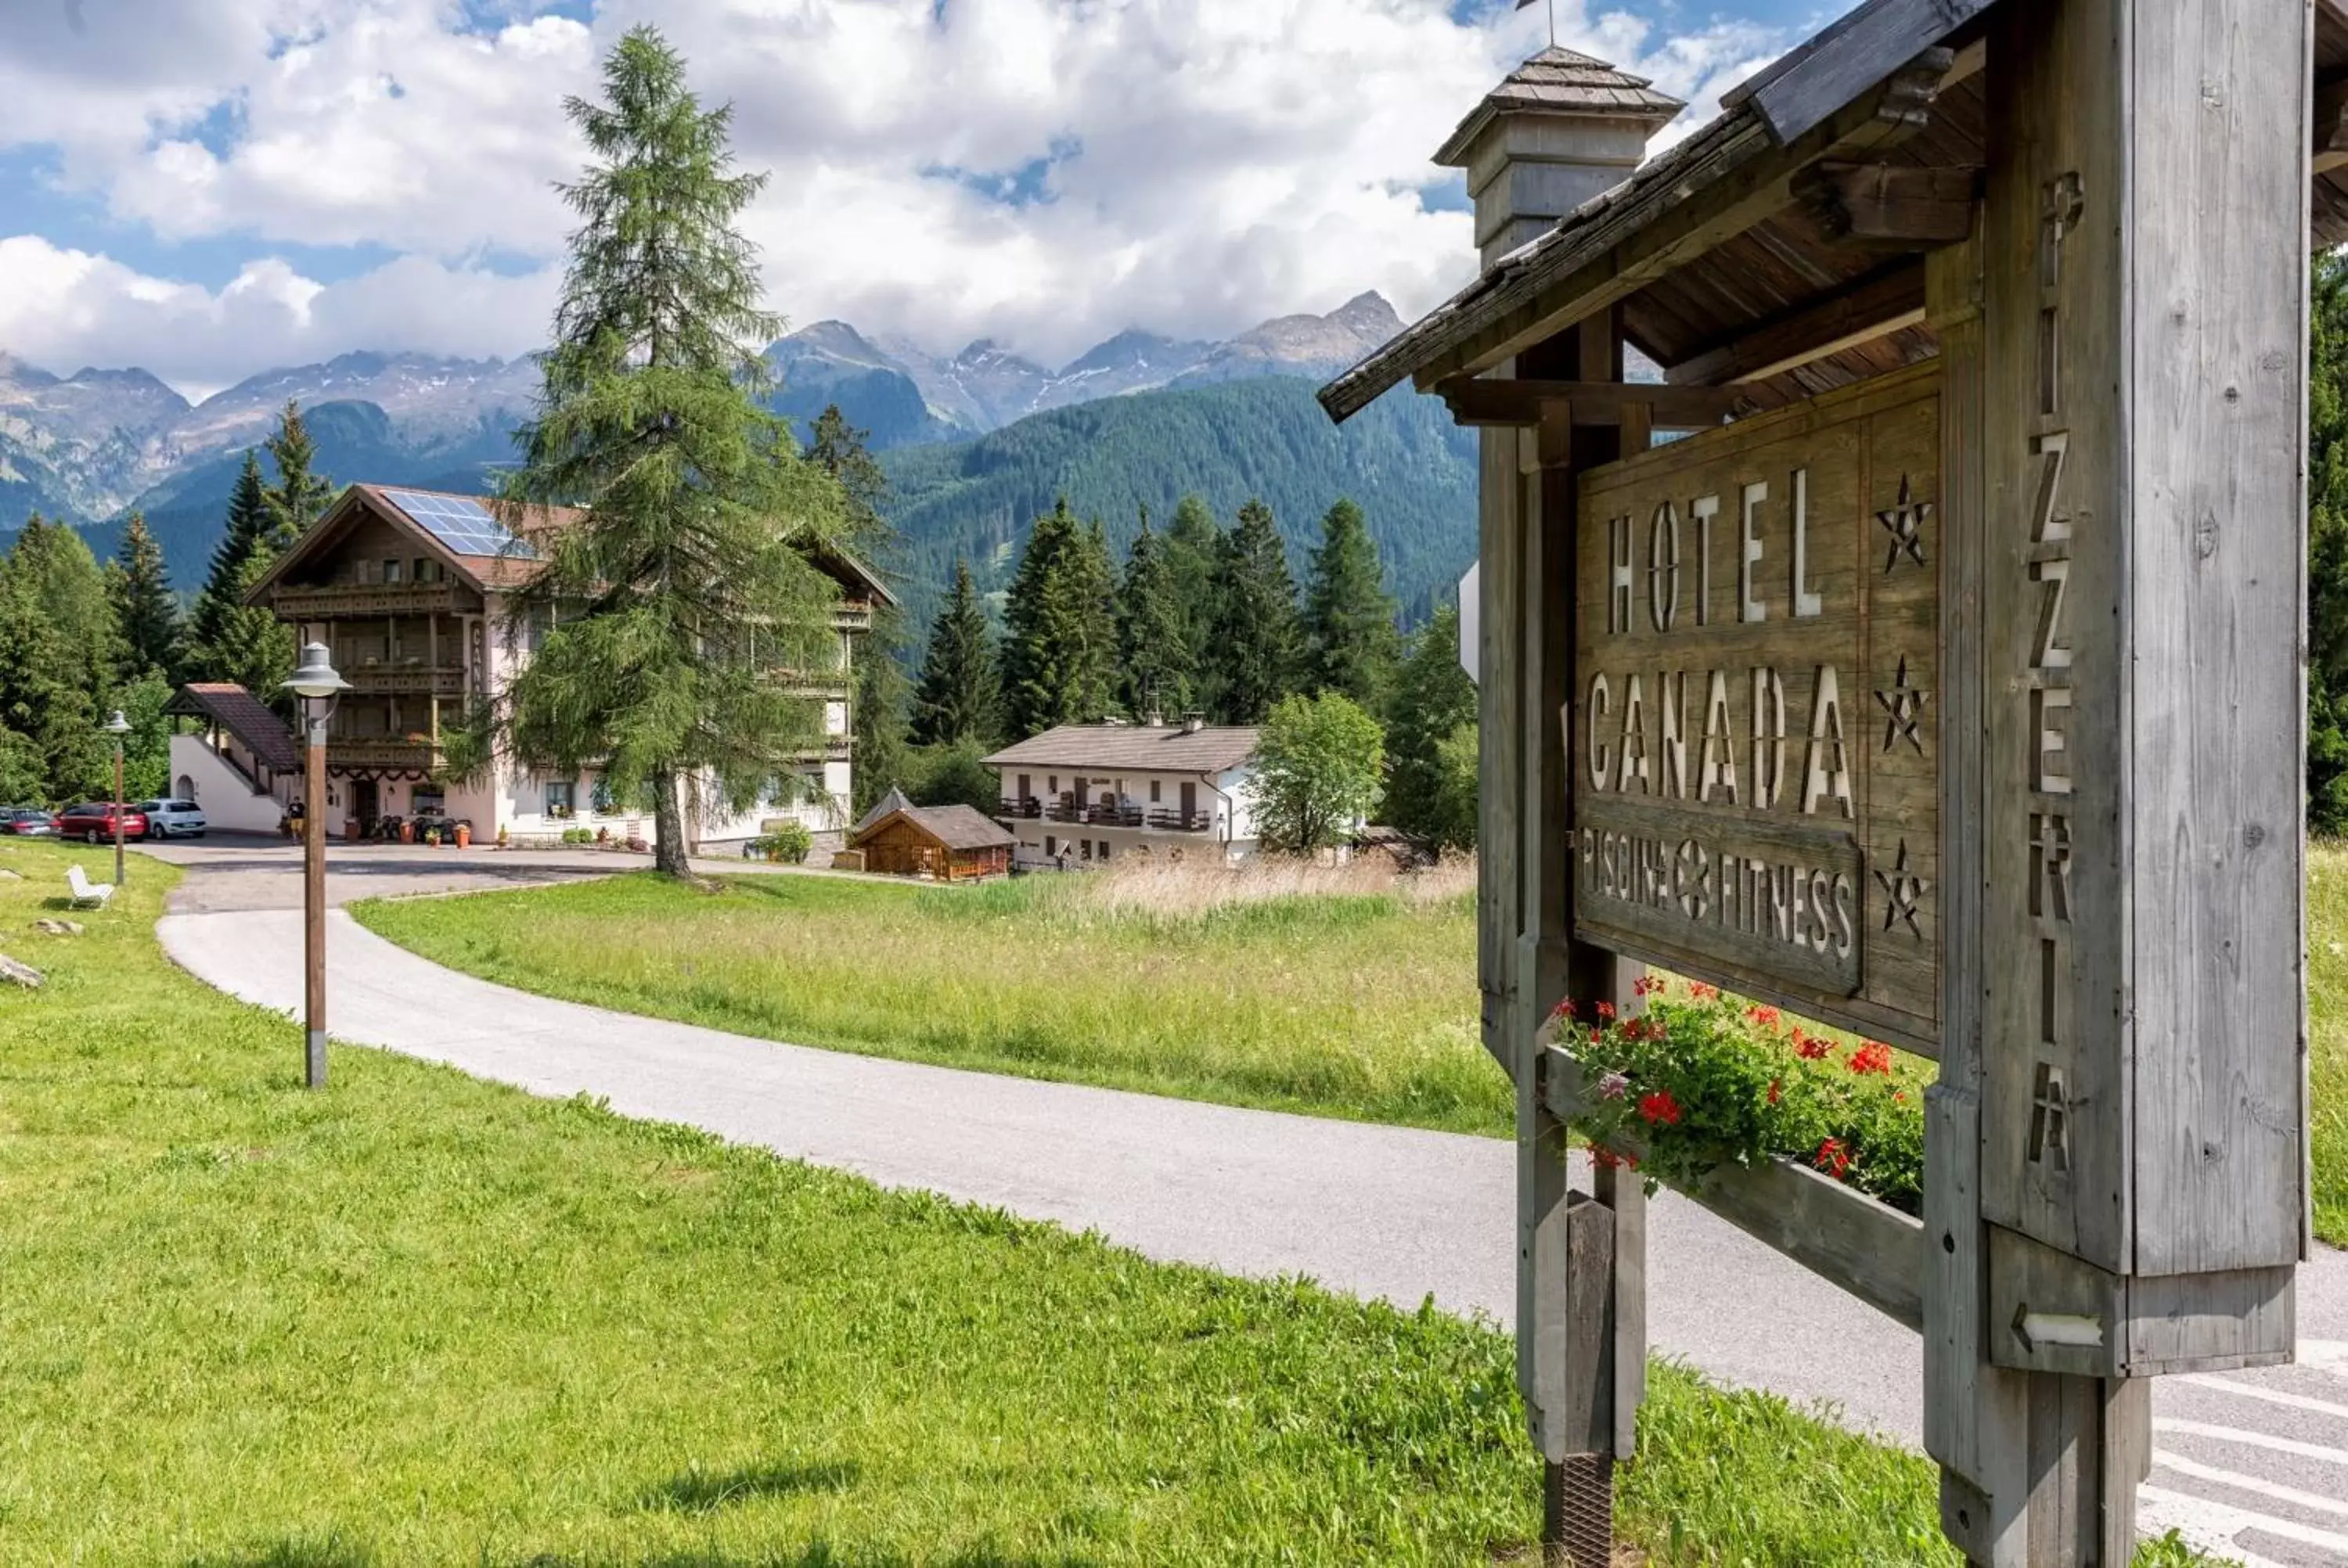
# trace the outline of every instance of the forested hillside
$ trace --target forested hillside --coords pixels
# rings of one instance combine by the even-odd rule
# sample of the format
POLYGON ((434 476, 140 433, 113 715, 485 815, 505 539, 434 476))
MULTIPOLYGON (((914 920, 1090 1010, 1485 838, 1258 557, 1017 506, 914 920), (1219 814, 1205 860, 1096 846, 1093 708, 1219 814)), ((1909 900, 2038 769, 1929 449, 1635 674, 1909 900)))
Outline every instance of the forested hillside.
POLYGON ((1406 620, 1420 620, 1471 562, 1475 549, 1475 434, 1454 426, 1440 402, 1402 390, 1381 400, 1343 426, 1333 425, 1304 379, 1273 378, 1101 400, 1039 414, 973 441, 905 448, 880 455, 891 485, 885 509, 904 536, 909 593, 918 625, 953 575, 956 557, 968 557, 982 592, 1004 589, 1031 524, 1064 494, 1077 516, 1101 518, 1120 556, 1136 530, 1141 505, 1164 521, 1183 495, 1196 493, 1227 525, 1245 501, 1258 497, 1272 507, 1300 577, 1324 512, 1339 497, 1353 498, 1365 512, 1406 620))

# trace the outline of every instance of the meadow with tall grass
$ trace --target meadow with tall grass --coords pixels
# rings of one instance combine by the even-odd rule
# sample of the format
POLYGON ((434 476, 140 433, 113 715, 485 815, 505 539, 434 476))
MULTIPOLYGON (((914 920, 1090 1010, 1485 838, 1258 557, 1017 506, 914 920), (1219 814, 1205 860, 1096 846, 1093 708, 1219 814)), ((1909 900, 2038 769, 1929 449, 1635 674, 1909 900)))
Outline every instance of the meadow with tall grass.
MULTIPOLYGON (((549 1101, 396 1055, 338 1045, 329 1090, 304 1091, 297 1027, 206 988, 166 961, 151 931, 176 868, 149 864, 80 936, 31 935, 74 857, 99 871, 106 852, 0 843, 0 932, 49 974, 43 989, 0 995, 0 1563, 176 1563, 190 1568, 364 1568, 390 1564, 877 1568, 1536 1563, 1540 1467, 1523 1432, 1510 1340, 1488 1325, 1146 1260, 1093 1237, 782 1160, 686 1128, 626 1120, 587 1100, 549 1101)), ((1660 1568, 1858 1563, 1961 1568, 1938 1532, 1934 1473, 1923 1459, 1838 1430, 1766 1394, 1727 1392, 1658 1362, 1620 1501, 1622 1538, 1660 1568)), ((1351 928, 1456 914, 1385 893, 1351 928)), ((1244 918, 1266 907, 1241 898, 1208 911, 1244 918)), ((942 899, 983 928, 979 900, 942 899)), ((704 907, 762 908, 747 893, 704 907)))
POLYGON ((1478 1041, 1472 862, 1402 872, 1382 856, 1338 866, 1264 858, 1237 865, 1134 861, 1116 870, 947 888, 820 876, 755 875, 726 878, 714 894, 645 875, 520 892, 356 906, 353 913, 368 927, 438 962, 530 991, 792 1042, 1219 1102, 1488 1133, 1510 1130, 1511 1094, 1478 1041))

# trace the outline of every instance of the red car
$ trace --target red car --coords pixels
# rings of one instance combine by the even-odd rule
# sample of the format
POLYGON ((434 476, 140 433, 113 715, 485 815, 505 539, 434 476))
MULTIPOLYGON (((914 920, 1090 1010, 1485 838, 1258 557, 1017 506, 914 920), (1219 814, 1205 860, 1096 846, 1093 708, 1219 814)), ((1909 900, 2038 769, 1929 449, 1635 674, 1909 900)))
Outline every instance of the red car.
MULTIPOLYGON (((99 802, 76 804, 55 818, 55 829, 60 838, 80 838, 90 844, 110 842, 116 837, 115 806, 108 803, 99 802)), ((121 835, 128 841, 144 840, 149 835, 148 817, 135 806, 121 807, 121 835)))

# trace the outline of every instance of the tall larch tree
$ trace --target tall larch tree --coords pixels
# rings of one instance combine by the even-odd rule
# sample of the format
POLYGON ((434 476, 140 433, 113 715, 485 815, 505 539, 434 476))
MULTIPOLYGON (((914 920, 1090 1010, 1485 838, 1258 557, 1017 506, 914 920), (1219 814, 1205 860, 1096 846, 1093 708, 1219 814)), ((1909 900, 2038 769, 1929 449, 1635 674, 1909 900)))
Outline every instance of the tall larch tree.
POLYGON ((1135 718, 1181 714, 1192 706, 1192 651, 1179 586, 1168 557, 1168 543, 1152 529, 1145 508, 1118 592, 1119 661, 1125 706, 1135 718))
POLYGON ((314 471, 316 446, 307 431, 297 403, 289 399, 280 413, 277 429, 263 442, 278 477, 263 492, 268 518, 267 541, 273 552, 280 553, 291 548, 324 512, 334 497, 335 488, 329 478, 314 471))
POLYGON ((1005 601, 1006 628, 1001 655, 1004 727, 1014 741, 1060 724, 1096 723, 1107 715, 1114 649, 1114 619, 1104 583, 1107 571, 1105 542, 1098 542, 1099 530, 1078 523, 1063 497, 1034 527, 1005 601))
POLYGON ((1282 541, 1270 507, 1253 499, 1241 507, 1236 527, 1220 539, 1212 592, 1217 615, 1210 651, 1214 707, 1219 722, 1228 724, 1260 724, 1278 702, 1295 688, 1298 636, 1295 592, 1282 541))
POLYGON ((1384 567, 1359 507, 1342 497, 1324 514, 1322 539, 1312 559, 1303 617, 1304 684, 1316 691, 1341 692, 1369 712, 1384 712, 1397 652, 1395 601, 1385 590, 1384 567))
POLYGON ((524 460, 506 483, 500 505, 510 525, 530 535, 534 505, 559 502, 582 508, 574 524, 534 536, 542 566, 516 596, 505 635, 517 640, 534 619, 552 626, 489 719, 492 748, 467 747, 467 764, 477 770, 499 745, 535 773, 560 779, 598 766, 613 797, 652 794, 661 871, 689 875, 685 792, 700 805, 741 812, 798 776, 797 757, 823 743, 823 705, 805 693, 807 671, 836 668, 835 587, 802 554, 811 538, 836 538, 846 526, 838 483, 800 454, 787 425, 762 405, 773 377, 761 352, 781 325, 761 304, 756 249, 735 226, 766 176, 737 171, 728 147, 729 109, 705 110, 687 86, 685 60, 648 25, 626 33, 603 61, 602 101, 571 98, 564 107, 595 159, 561 193, 577 214, 535 421, 519 434, 524 460))
POLYGON ((151 673, 169 682, 177 679, 180 661, 181 626, 178 599, 170 589, 164 558, 141 512, 132 512, 106 581, 123 651, 119 677, 126 682, 151 673))
POLYGON ((1209 651, 1216 619, 1212 593, 1221 531, 1209 506, 1196 494, 1181 497, 1165 537, 1164 552, 1189 649, 1191 674, 1191 699, 1194 705, 1202 701, 1204 676, 1210 666, 1209 651))
MULTIPOLYGON (((850 710, 851 810, 859 817, 891 788, 901 788, 911 781, 912 763, 908 745, 911 692, 904 663, 908 630, 903 610, 894 602, 874 606, 870 629, 855 651, 850 710)), ((842 540, 867 566, 893 586, 901 569, 903 542, 883 510, 888 493, 886 475, 867 446, 869 433, 851 425, 837 404, 830 404, 813 421, 807 445, 807 457, 839 485, 846 512, 842 540)))
POLYGON ((991 630, 984 608, 976 592, 966 559, 957 559, 953 586, 932 626, 922 672, 913 700, 912 737, 918 744, 931 746, 969 743, 987 744, 996 738, 999 685, 991 630))

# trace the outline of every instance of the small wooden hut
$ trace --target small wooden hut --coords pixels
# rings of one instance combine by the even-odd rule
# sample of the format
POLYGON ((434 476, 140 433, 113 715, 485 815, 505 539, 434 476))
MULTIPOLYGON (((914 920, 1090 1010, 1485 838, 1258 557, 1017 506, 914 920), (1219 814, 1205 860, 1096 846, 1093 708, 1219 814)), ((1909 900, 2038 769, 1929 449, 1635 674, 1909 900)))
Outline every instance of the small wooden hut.
POLYGON ((1015 837, 1011 832, 966 804, 925 808, 904 803, 900 795, 858 825, 850 838, 849 848, 864 856, 865 869, 885 874, 958 881, 1009 873, 1015 837))

